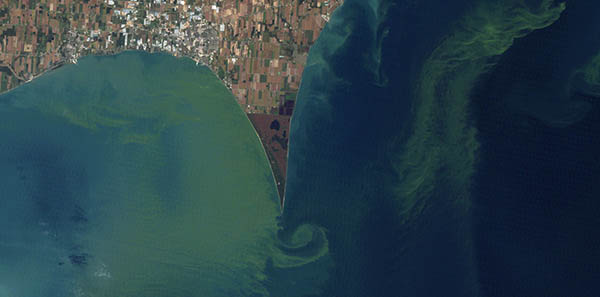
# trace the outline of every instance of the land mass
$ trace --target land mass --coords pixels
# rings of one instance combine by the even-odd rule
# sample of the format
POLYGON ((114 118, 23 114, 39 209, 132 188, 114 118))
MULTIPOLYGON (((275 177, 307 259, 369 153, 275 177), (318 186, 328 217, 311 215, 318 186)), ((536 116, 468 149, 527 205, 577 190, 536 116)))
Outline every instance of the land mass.
POLYGON ((228 87, 250 119, 264 147, 270 162, 280 199, 283 203, 285 185, 290 121, 310 46, 315 42, 334 10, 342 4, 343 0, 168 0, 131 0, 127 1, 105 0, 1 0, 0 8, 0 92, 12 89, 66 63, 76 63, 81 56, 114 54, 126 50, 141 50, 151 52, 166 52, 176 56, 188 57, 210 68, 228 87))

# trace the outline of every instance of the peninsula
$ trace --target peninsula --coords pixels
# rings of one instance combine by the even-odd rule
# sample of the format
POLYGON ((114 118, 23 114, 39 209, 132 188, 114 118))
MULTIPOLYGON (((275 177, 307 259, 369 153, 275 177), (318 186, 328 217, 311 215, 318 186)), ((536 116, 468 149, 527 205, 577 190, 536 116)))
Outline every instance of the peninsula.
POLYGON ((124 50, 141 50, 151 52, 166 52, 176 56, 188 57, 210 68, 231 91, 257 131, 269 159, 281 201, 284 194, 290 121, 310 46, 315 42, 334 10, 342 4, 343 0, 132 0, 125 1, 108 0, 0 0, 0 91, 7 91, 67 63, 76 63, 81 56, 115 54, 124 50))

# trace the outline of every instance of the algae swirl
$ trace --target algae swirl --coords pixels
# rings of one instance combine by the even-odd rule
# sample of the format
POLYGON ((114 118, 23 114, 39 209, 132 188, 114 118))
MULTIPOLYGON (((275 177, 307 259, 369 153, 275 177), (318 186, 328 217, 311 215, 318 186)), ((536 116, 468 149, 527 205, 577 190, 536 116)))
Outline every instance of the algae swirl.
POLYGON ((296 268, 329 255, 325 229, 308 224, 301 225, 295 230, 283 230, 278 225, 280 207, 266 157, 249 121, 233 97, 208 68, 195 66, 193 61, 162 55, 128 52, 116 56, 83 58, 78 65, 67 66, 3 95, 0 107, 8 123, 0 126, 0 135, 12 141, 0 147, 0 161, 8 171, 16 161, 19 172, 33 182, 18 184, 0 212, 12 224, 25 224, 12 205, 41 223, 20 231, 33 239, 26 241, 9 231, 0 230, 0 253, 14 252, 16 246, 24 258, 44 259, 35 265, 0 264, 0 277, 16 270, 33 275, 31 280, 4 279, 0 287, 17 296, 35 296, 34 292, 53 291, 56 296, 270 296, 268 263, 279 269, 296 268), (24 158, 19 152, 23 147, 32 148, 24 158), (42 208, 52 216, 35 212, 42 208), (20 206, 19 201, 28 201, 26 206, 20 206))
POLYGON ((534 6, 515 1, 489 1, 481 2, 464 16, 451 33, 446 36, 432 52, 423 64, 419 81, 415 89, 414 121, 411 135, 406 142, 397 158, 395 168, 400 178, 397 193, 401 216, 404 222, 411 220, 426 208, 427 200, 442 177, 446 176, 445 183, 451 186, 447 195, 456 197, 455 204, 461 208, 468 209, 470 180, 476 164, 478 147, 477 130, 469 122, 469 96, 474 83, 480 75, 489 70, 494 64, 494 58, 504 53, 513 43, 516 38, 522 37, 535 30, 548 26, 557 20, 566 7, 565 3, 556 4, 551 0, 545 0, 534 6), (438 175, 439 170, 446 170, 445 175, 438 175))

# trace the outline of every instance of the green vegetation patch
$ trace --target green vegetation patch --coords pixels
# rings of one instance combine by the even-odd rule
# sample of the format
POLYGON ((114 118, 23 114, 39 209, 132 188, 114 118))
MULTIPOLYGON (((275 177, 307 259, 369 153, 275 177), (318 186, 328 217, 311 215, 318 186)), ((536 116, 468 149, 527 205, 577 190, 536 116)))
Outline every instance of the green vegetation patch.
POLYGON ((297 92, 289 92, 285 94, 286 101, 295 101, 297 96, 297 92))

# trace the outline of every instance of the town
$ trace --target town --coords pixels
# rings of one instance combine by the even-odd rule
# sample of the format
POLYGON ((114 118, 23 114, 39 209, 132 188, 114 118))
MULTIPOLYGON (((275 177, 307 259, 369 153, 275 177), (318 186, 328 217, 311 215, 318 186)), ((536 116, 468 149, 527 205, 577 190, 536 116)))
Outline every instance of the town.
POLYGON ((162 0, 2 0, 0 7, 0 92, 10 90, 47 72, 69 63, 76 63, 79 58, 88 55, 108 55, 130 50, 168 53, 178 57, 187 57, 210 68, 230 90, 255 127, 270 160, 282 196, 285 179, 289 124, 309 51, 336 8, 342 4, 343 0, 162 0))

